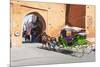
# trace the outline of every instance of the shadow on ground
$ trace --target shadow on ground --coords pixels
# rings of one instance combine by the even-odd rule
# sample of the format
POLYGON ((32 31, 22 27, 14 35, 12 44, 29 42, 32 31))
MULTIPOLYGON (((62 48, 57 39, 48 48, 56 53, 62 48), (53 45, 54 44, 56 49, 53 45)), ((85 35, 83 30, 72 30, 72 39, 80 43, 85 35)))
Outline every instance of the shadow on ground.
POLYGON ((76 53, 80 54, 80 53, 70 50, 60 49, 62 50, 56 49, 51 49, 40 47, 37 48, 41 49, 51 51, 57 52, 63 54, 70 55, 75 57, 79 57, 79 58, 83 56, 78 56, 74 54, 76 53))

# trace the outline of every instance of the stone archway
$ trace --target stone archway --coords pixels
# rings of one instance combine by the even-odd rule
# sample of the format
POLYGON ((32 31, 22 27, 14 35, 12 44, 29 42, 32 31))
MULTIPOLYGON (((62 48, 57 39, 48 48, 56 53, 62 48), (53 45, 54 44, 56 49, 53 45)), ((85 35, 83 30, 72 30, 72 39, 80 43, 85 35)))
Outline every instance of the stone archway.
MULTIPOLYGON (((29 33, 31 34, 28 34, 29 41, 30 42, 40 42, 41 41, 40 36, 46 29, 46 23, 43 17, 42 18, 42 14, 41 16, 38 12, 31 12, 26 15, 24 16, 26 17, 30 15, 33 17, 30 17, 32 21, 29 21, 28 23, 28 20, 26 25, 29 25, 29 27, 32 27, 30 28, 28 33, 29 33), (37 18, 34 18, 35 17, 37 18), (35 21, 34 22, 34 20, 35 20, 35 21)), ((22 37, 24 35, 27 35, 27 34, 24 34, 27 33, 27 31, 22 31, 25 32, 23 35, 22 33, 22 37)), ((26 36, 25 36, 24 39, 25 37, 25 42, 27 38, 26 36)), ((23 26, 24 26, 24 25, 23 24, 23 26)))

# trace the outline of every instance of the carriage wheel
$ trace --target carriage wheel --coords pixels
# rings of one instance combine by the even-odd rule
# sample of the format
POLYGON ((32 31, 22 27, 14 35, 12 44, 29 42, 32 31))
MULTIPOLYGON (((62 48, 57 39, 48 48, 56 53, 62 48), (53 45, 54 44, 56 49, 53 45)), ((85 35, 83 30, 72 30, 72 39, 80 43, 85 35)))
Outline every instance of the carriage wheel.
POLYGON ((92 51, 92 49, 86 45, 84 47, 84 53, 86 54, 90 54, 92 51))
POLYGON ((86 44, 84 50, 85 54, 89 54, 93 51, 92 47, 93 43, 88 41, 87 42, 87 46, 86 44))
POLYGON ((73 50, 72 56, 79 57, 80 57, 84 56, 85 52, 84 51, 84 47, 82 46, 77 46, 71 50, 73 50))

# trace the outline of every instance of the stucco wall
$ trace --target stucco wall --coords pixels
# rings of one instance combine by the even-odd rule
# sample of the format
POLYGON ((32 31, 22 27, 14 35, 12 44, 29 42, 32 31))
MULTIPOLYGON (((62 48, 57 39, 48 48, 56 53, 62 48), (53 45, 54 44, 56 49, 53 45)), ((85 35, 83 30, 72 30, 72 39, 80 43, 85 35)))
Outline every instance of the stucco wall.
POLYGON ((85 19, 86 24, 85 22, 86 26, 87 37, 91 38, 95 38, 95 32, 96 34, 95 27, 96 19, 95 21, 96 17, 95 14, 96 16, 95 12, 95 8, 96 9, 94 5, 87 5, 86 8, 86 21, 85 19))

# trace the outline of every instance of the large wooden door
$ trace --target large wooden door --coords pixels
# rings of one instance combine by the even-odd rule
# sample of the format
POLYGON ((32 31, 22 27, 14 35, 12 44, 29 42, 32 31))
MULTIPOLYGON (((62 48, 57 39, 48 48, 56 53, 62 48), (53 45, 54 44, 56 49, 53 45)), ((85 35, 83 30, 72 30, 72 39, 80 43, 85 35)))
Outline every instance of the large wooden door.
POLYGON ((68 9, 69 7, 69 12, 67 13, 69 13, 67 17, 68 17, 68 23, 72 26, 78 27, 85 28, 85 15, 86 11, 85 7, 87 6, 83 5, 67 5, 69 6, 68 9))

